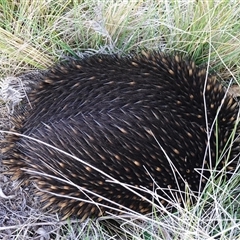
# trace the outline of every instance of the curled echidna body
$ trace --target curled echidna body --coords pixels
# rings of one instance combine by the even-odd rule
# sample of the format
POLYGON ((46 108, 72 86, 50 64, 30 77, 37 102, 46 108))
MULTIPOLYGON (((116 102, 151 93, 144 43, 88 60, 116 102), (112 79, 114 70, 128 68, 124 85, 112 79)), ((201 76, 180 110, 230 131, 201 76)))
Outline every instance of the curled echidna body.
POLYGON ((179 56, 172 56, 157 52, 146 52, 140 55, 121 57, 109 55, 98 55, 63 63, 53 68, 30 94, 31 108, 14 118, 16 132, 23 135, 10 134, 7 138, 8 147, 4 151, 6 156, 4 162, 9 167, 9 171, 15 178, 33 181, 42 192, 42 201, 48 206, 60 211, 64 217, 76 215, 83 219, 88 216, 100 216, 106 211, 117 212, 126 208, 143 213, 150 212, 152 208, 150 191, 157 189, 157 193, 168 200, 168 188, 174 194, 180 191, 184 193, 187 183, 194 192, 202 191, 211 169, 220 170, 225 167, 228 173, 235 169, 239 152, 239 142, 236 138, 239 131, 237 126, 238 106, 232 97, 228 95, 217 81, 215 76, 208 75, 205 69, 196 67, 192 61, 186 61, 179 56), (121 183, 128 184, 123 187, 121 183))

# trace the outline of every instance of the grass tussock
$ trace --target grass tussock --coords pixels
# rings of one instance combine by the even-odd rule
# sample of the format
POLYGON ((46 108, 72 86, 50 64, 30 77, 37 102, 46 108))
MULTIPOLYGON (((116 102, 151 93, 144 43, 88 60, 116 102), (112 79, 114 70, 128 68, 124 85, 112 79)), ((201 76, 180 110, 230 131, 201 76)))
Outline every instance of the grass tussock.
MULTIPOLYGON (((21 80, 10 84, 8 78, 31 70, 45 69, 55 62, 68 56, 77 56, 85 52, 126 54, 146 48, 172 52, 177 51, 194 59, 197 64, 206 64, 210 71, 217 72, 219 79, 237 84, 240 78, 240 20, 240 7, 238 1, 226 0, 193 1, 195 0, 179 1, 175 0, 163 1, 150 0, 144 1, 115 1, 111 0, 97 1, 93 0, 79 1, 30 0, 18 1, 0 0, 0 52, 1 102, 5 104, 0 107, 1 121, 0 125, 3 129, 8 123, 7 111, 11 113, 12 107, 6 110, 5 106, 14 106, 16 99, 21 100, 25 93, 18 89, 22 86, 21 80)), ((208 186, 198 199, 197 204, 191 206, 187 200, 184 208, 180 207, 173 198, 173 203, 177 211, 173 212, 159 204, 154 206, 153 214, 146 216, 135 214, 119 216, 110 216, 113 222, 118 222, 113 227, 106 223, 106 217, 99 218, 97 222, 89 220, 83 223, 73 219, 65 221, 61 221, 56 214, 43 213, 38 210, 39 204, 38 200, 28 187, 22 188, 15 194, 11 189, 11 182, 0 172, 0 186, 6 194, 0 193, 0 239, 32 239, 36 238, 49 239, 117 239, 184 239, 240 239, 240 216, 239 207, 240 203, 239 192, 240 178, 238 165, 230 181, 224 181, 224 176, 217 181, 214 176, 208 180, 208 186)), ((153 196, 156 200, 161 197, 152 192, 153 196)))
POLYGON ((227 67, 233 71, 240 71, 235 69, 239 62, 239 7, 237 1, 195 1, 191 0, 185 1, 85 1, 26 1, 22 2, 1 0, 0 5, 1 20, 0 25, 1 69, 5 70, 4 74, 12 72, 14 68, 17 72, 32 68, 45 68, 65 54, 71 55, 79 51, 88 50, 124 53, 129 53, 140 48, 159 48, 165 51, 180 51, 193 57, 199 63, 205 63, 209 58, 217 69, 227 67))

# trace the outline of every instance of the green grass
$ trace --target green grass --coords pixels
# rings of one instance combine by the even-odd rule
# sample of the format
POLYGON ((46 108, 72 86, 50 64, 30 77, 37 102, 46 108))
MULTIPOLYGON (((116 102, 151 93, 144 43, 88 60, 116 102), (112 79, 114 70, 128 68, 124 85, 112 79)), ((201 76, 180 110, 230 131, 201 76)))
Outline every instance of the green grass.
POLYGON ((14 1, 0 0, 1 21, 0 25, 1 69, 7 70, 1 74, 11 73, 17 68, 17 72, 37 67, 43 69, 50 65, 64 54, 72 54, 76 51, 83 51, 89 49, 100 50, 110 52, 128 53, 144 47, 149 48, 158 48, 169 51, 177 50, 193 57, 197 63, 206 63, 209 59, 213 64, 214 69, 225 69, 225 64, 231 71, 240 71, 235 69, 239 62, 240 25, 239 21, 239 7, 237 1, 215 1, 219 3, 214 5, 212 1, 173 1, 102 1, 98 2, 88 0, 81 3, 74 1, 25 1, 19 5, 14 1))
MULTIPOLYGON (((23 1, 0 0, 0 69, 1 89, 9 87, 9 77, 37 69, 45 69, 66 56, 79 55, 83 52, 96 52, 126 54, 139 51, 144 48, 173 52, 177 51, 195 60, 197 64, 205 64, 209 71, 215 71, 222 82, 227 86, 231 78, 233 83, 238 84, 240 77, 240 10, 239 1, 222 0, 216 1, 173 0, 163 1, 152 0, 140 1, 108 0, 62 1, 27 0, 23 1)), ((154 213, 150 216, 111 216, 120 223, 119 229, 122 234, 126 233, 130 239, 221 239, 240 239, 239 185, 240 185, 239 169, 236 169, 236 174, 232 177, 231 181, 218 183, 214 178, 209 180, 208 187, 193 207, 188 204, 182 209, 176 204, 177 212, 172 213, 162 206, 155 206, 156 210, 164 213, 159 215, 154 213)), ((109 234, 98 224, 105 219, 101 217, 97 222, 89 220, 80 225, 78 220, 60 221, 57 215, 43 213, 37 209, 38 203, 34 196, 29 196, 28 189, 24 188, 12 199, 3 196, 0 205, 1 215, 8 214, 0 223, 0 238, 12 236, 12 239, 31 239, 35 236, 50 237, 54 239, 110 239, 109 234), (9 208, 13 205, 15 210, 9 208)), ((1 126, 6 125, 8 121, 6 105, 2 104, 1 109, 1 126)), ((11 184, 0 175, 1 181, 4 191, 11 189, 11 184)), ((13 99, 3 98, 0 94, 1 102, 13 101, 13 99)), ((14 89, 19 88, 14 85, 14 89)))

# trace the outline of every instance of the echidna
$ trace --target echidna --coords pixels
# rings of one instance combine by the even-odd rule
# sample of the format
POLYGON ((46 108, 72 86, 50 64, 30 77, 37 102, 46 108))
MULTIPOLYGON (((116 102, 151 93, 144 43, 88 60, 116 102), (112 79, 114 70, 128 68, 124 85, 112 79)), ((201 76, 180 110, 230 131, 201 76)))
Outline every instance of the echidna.
POLYGON ((235 169, 239 152, 239 141, 237 137, 239 130, 237 123, 239 107, 232 97, 228 95, 215 76, 207 73, 206 69, 197 67, 194 62, 178 55, 174 56, 155 51, 123 57, 112 55, 96 55, 59 64, 49 71, 44 78, 30 94, 31 108, 14 117, 15 132, 22 135, 9 134, 7 141, 9 146, 4 151, 6 156, 4 162, 9 168, 9 172, 17 179, 33 181, 41 192, 41 198, 45 206, 62 213, 64 217, 75 215, 82 219, 91 216, 101 216, 107 211, 117 213, 127 208, 142 213, 146 213, 152 210, 152 198, 150 191, 156 191, 166 202, 172 190, 178 199, 184 192, 187 184, 193 192, 201 192, 210 174, 210 170, 226 169, 226 177, 235 169))

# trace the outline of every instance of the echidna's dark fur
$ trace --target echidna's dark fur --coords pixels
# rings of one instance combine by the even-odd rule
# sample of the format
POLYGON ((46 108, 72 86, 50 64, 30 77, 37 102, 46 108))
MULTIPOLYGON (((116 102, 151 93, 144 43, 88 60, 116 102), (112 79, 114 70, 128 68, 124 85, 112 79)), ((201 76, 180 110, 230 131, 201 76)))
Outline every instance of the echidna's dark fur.
MULTIPOLYGON (((146 52, 142 54, 125 58, 114 56, 103 55, 90 57, 80 60, 73 60, 53 68, 39 85, 30 95, 31 107, 23 117, 15 117, 15 131, 61 149, 111 176, 120 182, 135 186, 135 191, 152 200, 152 196, 136 188, 144 187, 152 191, 156 186, 184 191, 186 181, 193 191, 201 191, 209 174, 208 169, 221 169, 225 167, 228 172, 235 169, 239 150, 239 141, 235 141, 238 132, 233 135, 238 114, 237 103, 227 94, 214 76, 207 75, 206 70, 198 67, 191 61, 186 61, 179 56, 170 56, 157 52, 146 52), (201 174, 196 172, 206 168, 200 185, 201 174), (227 142, 231 144, 231 150, 225 146, 227 142), (219 159, 218 165, 215 159, 219 159)), ((11 135, 7 139, 9 146, 6 150, 4 163, 9 166, 9 172, 19 179, 30 179, 35 182, 39 189, 44 190, 42 198, 46 206, 51 206, 65 216, 76 215, 83 219, 87 216, 97 216, 103 214, 106 209, 100 204, 118 208, 114 203, 109 203, 107 199, 139 212, 145 213, 151 211, 151 204, 107 177, 101 172, 55 149, 23 136, 19 137, 11 135), (93 202, 97 202, 101 206, 96 206, 93 202)), ((160 189, 159 195, 167 197, 160 189)))

